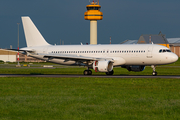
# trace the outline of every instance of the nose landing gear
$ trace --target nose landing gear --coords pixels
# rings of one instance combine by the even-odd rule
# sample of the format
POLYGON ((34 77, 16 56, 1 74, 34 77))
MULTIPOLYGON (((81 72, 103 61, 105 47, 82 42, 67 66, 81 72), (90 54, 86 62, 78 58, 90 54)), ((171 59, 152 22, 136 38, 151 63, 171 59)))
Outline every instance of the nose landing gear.
POLYGON ((155 65, 151 65, 151 67, 153 70, 152 74, 153 76, 157 76, 157 72, 155 70, 156 65, 155 67, 155 65))

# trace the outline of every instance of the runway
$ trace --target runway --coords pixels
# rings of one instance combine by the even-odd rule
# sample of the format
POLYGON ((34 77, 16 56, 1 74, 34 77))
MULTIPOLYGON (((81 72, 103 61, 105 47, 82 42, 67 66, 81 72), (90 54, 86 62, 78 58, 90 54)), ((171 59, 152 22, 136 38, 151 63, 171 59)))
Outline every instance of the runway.
POLYGON ((141 75, 143 76, 139 75, 121 75, 123 76, 119 75, 108 76, 104 75, 85 75, 87 76, 83 75, 37 75, 21 74, 0 74, 0 77, 43 77, 58 78, 73 78, 73 77, 77 78, 81 77, 80 78, 86 77, 91 78, 173 78, 180 79, 180 76, 166 76, 164 75, 165 76, 159 75, 160 76, 141 75))

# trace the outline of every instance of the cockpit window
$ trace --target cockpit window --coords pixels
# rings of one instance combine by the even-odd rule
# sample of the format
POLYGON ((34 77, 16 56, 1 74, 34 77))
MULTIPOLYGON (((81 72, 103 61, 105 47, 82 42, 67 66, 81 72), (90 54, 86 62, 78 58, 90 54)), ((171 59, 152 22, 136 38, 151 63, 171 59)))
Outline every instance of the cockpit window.
POLYGON ((171 52, 171 51, 167 49, 166 52, 171 52))
POLYGON ((161 49, 160 48, 159 53, 170 52, 172 52, 168 49, 161 49))

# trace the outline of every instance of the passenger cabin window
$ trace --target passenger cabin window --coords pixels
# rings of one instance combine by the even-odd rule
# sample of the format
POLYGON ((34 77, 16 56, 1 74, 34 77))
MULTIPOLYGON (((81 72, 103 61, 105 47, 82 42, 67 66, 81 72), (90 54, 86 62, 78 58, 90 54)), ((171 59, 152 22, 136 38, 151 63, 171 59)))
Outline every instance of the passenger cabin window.
MULTIPOLYGON (((102 50, 104 51, 51 51, 51 53, 57 54, 58 53, 59 54, 64 53, 62 54, 67 53, 106 53, 106 51, 102 50)), ((128 50, 120 51, 116 50, 108 51, 107 49, 107 53, 113 53, 117 54, 120 53, 118 54, 125 53, 145 53, 145 50, 128 50)), ((161 49, 160 48, 159 53, 170 52, 172 52, 168 49, 161 49)))

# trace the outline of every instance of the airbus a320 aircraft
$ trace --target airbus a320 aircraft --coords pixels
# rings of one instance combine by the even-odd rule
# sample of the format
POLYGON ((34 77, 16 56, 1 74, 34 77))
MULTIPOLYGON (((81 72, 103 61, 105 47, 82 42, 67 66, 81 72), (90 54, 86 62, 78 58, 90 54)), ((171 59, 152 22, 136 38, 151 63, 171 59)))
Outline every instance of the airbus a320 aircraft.
POLYGON ((87 66, 87 70, 84 70, 84 75, 92 75, 92 71, 89 69, 93 69, 97 72, 103 72, 107 74, 105 75, 113 75, 114 71, 113 72, 113 67, 120 66, 123 68, 125 68, 129 71, 133 71, 137 72, 145 70, 145 66, 150 66, 154 69, 152 75, 157 75, 157 71, 156 73, 155 68, 156 65, 160 65, 169 64, 177 61, 178 60, 178 56, 170 51, 168 48, 163 46, 151 44, 138 44, 122 45, 118 44, 110 45, 52 45, 48 44, 41 34, 29 17, 22 17, 23 26, 27 45, 27 47, 19 49, 21 50, 19 51, 24 51, 23 53, 28 55, 29 56, 58 64, 69 65, 87 66))

